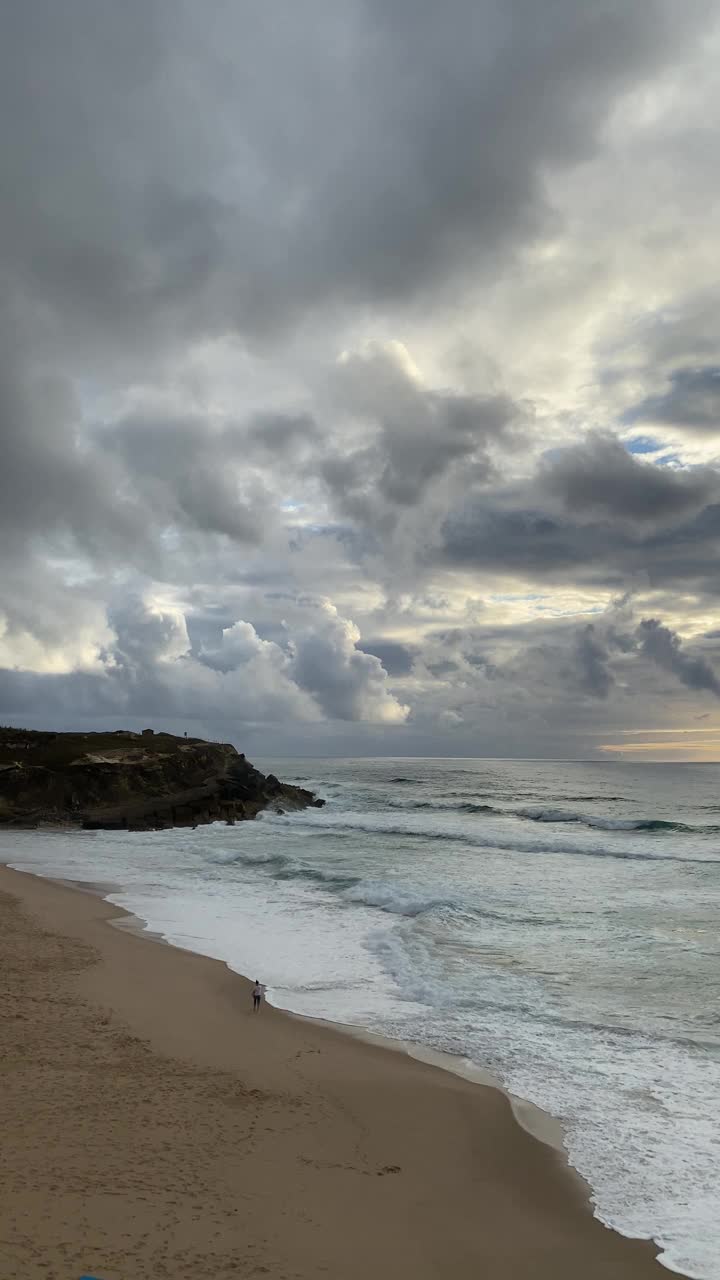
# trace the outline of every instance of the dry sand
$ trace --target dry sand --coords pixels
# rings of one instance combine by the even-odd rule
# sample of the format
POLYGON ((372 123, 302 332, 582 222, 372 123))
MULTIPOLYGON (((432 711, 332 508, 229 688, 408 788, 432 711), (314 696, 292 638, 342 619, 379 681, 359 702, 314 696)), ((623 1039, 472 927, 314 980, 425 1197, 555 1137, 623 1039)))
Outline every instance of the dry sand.
POLYGON ((556 1153, 519 1128, 504 1095, 407 1057, 265 1007, 254 1017, 247 982, 218 963, 107 926, 120 913, 96 897, 2 868, 0 872, 0 1010, 2 1019, 0 1211, 0 1280, 75 1280, 85 1272, 106 1280, 221 1280, 266 1276, 278 1280, 439 1280, 663 1280, 652 1245, 620 1238, 593 1218, 581 1184, 556 1153))

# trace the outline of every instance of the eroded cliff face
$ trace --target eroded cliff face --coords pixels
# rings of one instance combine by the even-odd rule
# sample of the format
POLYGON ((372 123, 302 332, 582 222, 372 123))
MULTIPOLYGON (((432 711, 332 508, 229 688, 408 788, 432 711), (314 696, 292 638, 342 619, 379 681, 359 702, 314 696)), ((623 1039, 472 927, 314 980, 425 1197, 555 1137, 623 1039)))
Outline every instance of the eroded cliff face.
POLYGON ((58 734, 0 728, 0 826, 37 826, 70 825, 92 829, 158 829, 224 820, 231 822, 248 819, 267 808, 286 811, 325 803, 305 789, 282 783, 273 775, 264 776, 230 745, 148 732, 141 735, 120 731, 114 733, 58 734))

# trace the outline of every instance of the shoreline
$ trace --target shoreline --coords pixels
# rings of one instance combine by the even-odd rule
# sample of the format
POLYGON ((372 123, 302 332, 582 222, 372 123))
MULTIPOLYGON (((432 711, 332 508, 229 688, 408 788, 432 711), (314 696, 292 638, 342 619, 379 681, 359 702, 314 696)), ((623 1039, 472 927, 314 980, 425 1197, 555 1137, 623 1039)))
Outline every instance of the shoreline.
MULTIPOLYGON (((460 1057, 419 1043, 392 1038, 355 1024, 338 1022, 331 1019, 301 1013, 281 1005, 274 1004, 266 998, 266 1003, 283 1016, 311 1025, 332 1030, 358 1041, 412 1058, 462 1079, 499 1092, 507 1099, 516 1122, 524 1131, 559 1154, 566 1164, 571 1176, 579 1181, 588 1199, 592 1203, 592 1188, 570 1162, 564 1142, 564 1132, 561 1120, 528 1100, 512 1093, 490 1072, 460 1057)), ((109 894, 124 893, 123 886, 38 876, 69 888, 87 892, 113 907, 120 914, 106 921, 111 927, 134 933, 145 940, 197 955, 205 955, 170 941, 161 932, 153 930, 137 913, 110 901, 109 894)), ((252 980, 225 961, 218 959, 230 972, 252 986, 252 980)), ((36 874, 7 866, 11 870, 18 870, 20 874, 36 874)))
MULTIPOLYGON (((493 1277, 597 1277, 660 1278, 655 1244, 623 1237, 593 1216, 588 1187, 556 1149, 521 1125, 504 1090, 453 1071, 445 1061, 425 1061, 400 1042, 375 1043, 358 1028, 345 1029, 269 1006, 248 1024, 248 981, 223 963, 174 946, 143 928, 141 919, 101 897, 113 887, 57 881, 2 866, 0 888, 59 938, 92 947, 93 958, 71 985, 78 1003, 110 1010, 109 1024, 125 1027, 146 1049, 168 1087, 179 1067, 203 1075, 231 1074, 247 1096, 242 1123, 257 1127, 266 1103, 252 1095, 270 1092, 281 1119, 265 1129, 272 1150, 270 1199, 263 1189, 268 1175, 268 1152, 249 1161, 241 1196, 254 1206, 244 1218, 236 1240, 258 1260, 253 1271, 234 1254, 232 1275, 275 1274, 295 1277, 368 1275, 476 1276, 484 1266, 493 1277), (269 1267, 260 1260, 264 1248, 276 1261, 269 1267), (299 1135, 297 1110, 307 1116, 299 1135), (279 1230, 280 1245, 269 1243, 279 1230), (161 939, 162 948, 144 945, 161 939)), ((105 1280, 122 1280, 123 1268, 153 1265, 158 1276, 224 1276, 216 1258, 205 1272, 195 1251, 196 1266, 185 1271, 178 1256, 167 1273, 158 1267, 163 1248, 172 1249, 164 1226, 163 1247, 150 1229, 146 1243, 121 1257, 115 1244, 116 1271, 96 1252, 92 1265, 105 1280)), ((237 1216, 238 1190, 228 1199, 211 1188, 185 1188, 204 1223, 203 1208, 224 1238, 237 1216)), ((134 1149, 126 1150, 122 1128, 113 1128, 114 1152, 132 1200, 134 1149)), ((189 1129, 208 1128, 207 1115, 191 1107, 181 1091, 176 1100, 189 1129)), ((0 1210, 5 1246, 12 1226, 13 1195, 0 1210)), ((210 1135, 213 1147, 222 1146, 225 1127, 210 1135)), ((197 1225, 196 1235, 207 1246, 207 1225, 197 1225)), ((153 1218, 145 1197, 140 1219, 153 1218)), ((89 1259, 77 1253, 77 1266, 88 1268, 89 1259)), ((22 1165, 22 1152, 11 1152, 22 1165)))
MULTIPOLYGON (((355 1024, 335 1022, 331 1020, 298 1013, 280 1006, 271 1006, 288 1017, 317 1026, 333 1029, 358 1041, 402 1055, 471 1083, 499 1092, 509 1103, 514 1120, 524 1131, 559 1155, 566 1165, 571 1176, 579 1181, 589 1201, 592 1202, 592 1188, 570 1162, 565 1145, 561 1121, 525 1099, 513 1094, 491 1073, 461 1057, 414 1042, 397 1039, 374 1032, 355 1024)), ((150 938, 167 943, 163 937, 150 933, 150 938)))

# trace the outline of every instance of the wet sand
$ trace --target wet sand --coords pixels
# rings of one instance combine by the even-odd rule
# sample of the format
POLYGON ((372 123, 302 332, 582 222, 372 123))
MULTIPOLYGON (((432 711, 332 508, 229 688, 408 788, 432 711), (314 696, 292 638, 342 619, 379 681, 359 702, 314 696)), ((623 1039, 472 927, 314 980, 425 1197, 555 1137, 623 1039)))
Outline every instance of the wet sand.
POLYGON ((218 962, 156 943, 132 930, 107 927, 121 912, 89 893, 0 868, 0 1010, 2 1027, 0 1273, 4 1280, 74 1280, 85 1272, 109 1280, 221 1280, 266 1276, 278 1280, 440 1280, 664 1280, 652 1244, 624 1239, 594 1219, 582 1184, 556 1152, 520 1127, 505 1095, 403 1054, 266 1007, 254 1016, 248 983, 218 962))

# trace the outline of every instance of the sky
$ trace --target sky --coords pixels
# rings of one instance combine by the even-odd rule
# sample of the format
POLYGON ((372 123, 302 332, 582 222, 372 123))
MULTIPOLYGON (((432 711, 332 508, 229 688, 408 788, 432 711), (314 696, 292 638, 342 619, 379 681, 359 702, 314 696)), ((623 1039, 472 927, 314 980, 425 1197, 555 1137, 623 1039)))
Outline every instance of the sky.
POLYGON ((0 722, 57 729, 158 728, 228 740, 252 755, 510 756, 644 761, 720 759, 720 290, 717 268, 720 0, 351 0, 251 3, 246 0, 4 0, 0 67, 0 722))

